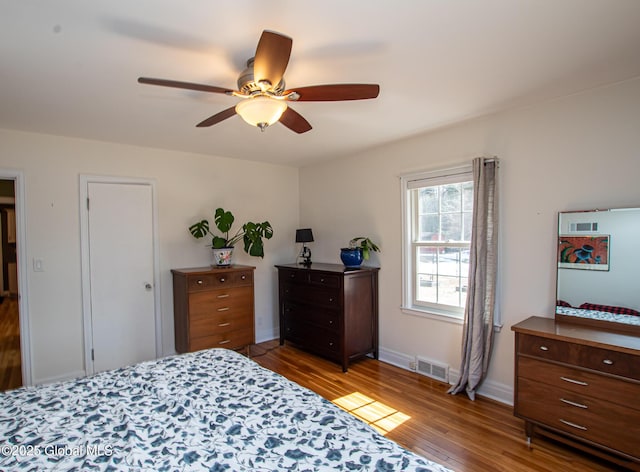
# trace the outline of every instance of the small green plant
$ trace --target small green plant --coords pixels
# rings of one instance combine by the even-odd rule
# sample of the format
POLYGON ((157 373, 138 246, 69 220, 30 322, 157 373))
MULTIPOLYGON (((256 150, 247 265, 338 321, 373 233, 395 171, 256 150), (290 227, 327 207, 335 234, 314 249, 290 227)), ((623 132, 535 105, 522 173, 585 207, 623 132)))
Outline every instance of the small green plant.
POLYGON ((263 239, 271 239, 273 235, 273 228, 267 220, 261 223, 247 222, 230 237, 230 233, 235 219, 232 213, 221 208, 217 208, 214 215, 214 223, 217 230, 223 235, 216 235, 210 229, 209 221, 205 219, 195 223, 188 228, 193 237, 199 239, 209 235, 212 239, 211 246, 215 249, 232 247, 241 240, 243 240, 244 246, 244 251, 251 256, 264 257, 264 248, 263 239))
POLYGON ((364 260, 368 260, 371 252, 380 252, 379 246, 375 244, 372 240, 367 237, 357 237, 350 240, 349 244, 349 248, 354 249, 360 249, 362 252, 362 256, 364 260))

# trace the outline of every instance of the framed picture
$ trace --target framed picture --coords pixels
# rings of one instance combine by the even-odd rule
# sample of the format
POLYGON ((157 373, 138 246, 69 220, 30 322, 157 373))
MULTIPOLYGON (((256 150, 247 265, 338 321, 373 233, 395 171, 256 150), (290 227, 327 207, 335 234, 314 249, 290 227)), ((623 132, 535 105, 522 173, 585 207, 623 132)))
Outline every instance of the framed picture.
POLYGON ((609 271, 609 251, 610 235, 560 235, 558 241, 558 267, 563 268, 605 271, 609 271))

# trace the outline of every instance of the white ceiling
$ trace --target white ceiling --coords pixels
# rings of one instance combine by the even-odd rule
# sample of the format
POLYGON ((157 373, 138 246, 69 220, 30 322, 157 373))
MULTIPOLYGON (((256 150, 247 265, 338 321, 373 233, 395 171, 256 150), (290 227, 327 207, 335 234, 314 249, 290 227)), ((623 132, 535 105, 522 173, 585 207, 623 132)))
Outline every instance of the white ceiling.
POLYGON ((0 128, 21 130, 300 166, 323 159, 330 159, 473 117, 510 107, 521 106, 640 76, 640 0, 258 0, 0 0, 0 128), (237 97, 137 84, 139 75, 235 88, 238 74, 253 54, 263 28, 277 31, 293 37, 293 50, 285 78, 288 88, 327 83, 379 83, 382 91, 376 100, 292 104, 313 125, 313 130, 299 136, 278 123, 262 133, 235 116, 210 128, 196 128, 194 124, 238 102, 237 97))

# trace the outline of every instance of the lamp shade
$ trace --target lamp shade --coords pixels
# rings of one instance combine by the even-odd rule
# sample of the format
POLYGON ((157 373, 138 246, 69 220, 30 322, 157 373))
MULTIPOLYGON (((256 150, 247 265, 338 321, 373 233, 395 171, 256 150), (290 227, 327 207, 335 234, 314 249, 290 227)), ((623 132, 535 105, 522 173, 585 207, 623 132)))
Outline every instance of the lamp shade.
POLYGON ((273 99, 265 96, 256 96, 256 97, 245 99, 238 103, 235 108, 236 112, 242 117, 244 121, 253 126, 257 126, 261 128, 271 125, 279 120, 288 105, 282 100, 273 99))
POLYGON ((296 242, 301 243, 312 242, 314 241, 312 232, 311 228, 306 228, 304 229, 297 229, 296 232, 296 242))

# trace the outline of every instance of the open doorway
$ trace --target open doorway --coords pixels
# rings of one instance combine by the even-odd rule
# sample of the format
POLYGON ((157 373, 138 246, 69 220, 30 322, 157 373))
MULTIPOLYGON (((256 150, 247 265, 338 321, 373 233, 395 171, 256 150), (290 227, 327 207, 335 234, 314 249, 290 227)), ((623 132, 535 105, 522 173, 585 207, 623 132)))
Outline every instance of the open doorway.
POLYGON ((16 233, 15 180, 0 179, 0 391, 16 388, 23 385, 22 372, 22 362, 20 332, 20 318, 18 298, 17 243, 16 233))

